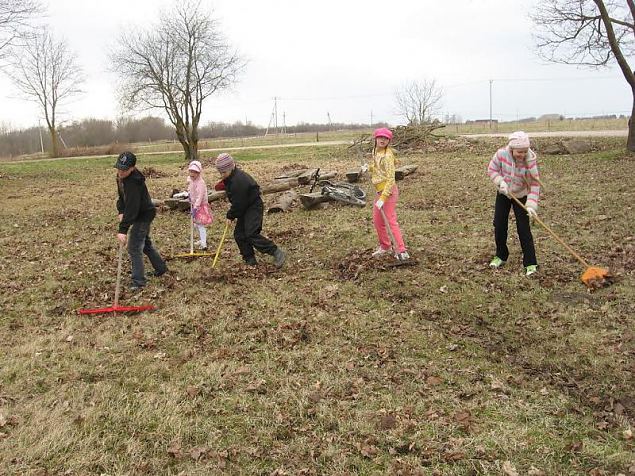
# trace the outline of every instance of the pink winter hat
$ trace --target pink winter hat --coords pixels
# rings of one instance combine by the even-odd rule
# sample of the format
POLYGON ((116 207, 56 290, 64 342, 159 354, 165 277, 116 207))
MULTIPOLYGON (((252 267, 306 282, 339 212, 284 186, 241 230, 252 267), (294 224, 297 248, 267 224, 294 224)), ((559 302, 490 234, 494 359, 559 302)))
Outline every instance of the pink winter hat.
POLYGON ((202 165, 200 161, 194 160, 195 161, 191 161, 188 167, 188 170, 193 171, 200 173, 202 170, 202 165))
POLYGON ((509 144, 508 142, 509 147, 514 149, 529 148, 530 146, 530 140, 528 134, 522 131, 517 131, 512 133, 509 137, 509 144))
POLYGON ((374 138, 383 137, 392 140, 393 136, 393 134, 391 130, 387 128, 379 128, 374 131, 374 138))
POLYGON ((222 153, 216 158, 215 165, 217 169, 220 173, 227 172, 234 168, 235 162, 233 158, 230 154, 226 153, 222 153))

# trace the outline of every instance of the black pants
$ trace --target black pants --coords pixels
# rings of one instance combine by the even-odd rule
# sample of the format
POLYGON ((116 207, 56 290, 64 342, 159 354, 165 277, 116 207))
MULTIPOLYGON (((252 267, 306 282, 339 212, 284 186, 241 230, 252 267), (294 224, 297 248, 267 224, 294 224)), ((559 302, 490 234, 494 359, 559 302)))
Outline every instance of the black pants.
POLYGON ((234 231, 234 237, 244 260, 253 258, 255 253, 254 248, 260 252, 271 255, 276 251, 277 247, 271 240, 261 235, 264 209, 262 202, 257 202, 249 207, 246 211, 244 215, 238 218, 234 231))
MULTIPOLYGON (((496 247, 496 255, 504 261, 508 260, 509 252, 507 245, 508 231, 508 220, 511 206, 513 206, 517 229, 523 254, 523 264, 525 267, 531 265, 536 265, 537 263, 533 238, 531 231, 529 217, 526 211, 511 199, 502 194, 497 193, 495 205, 494 224, 494 228, 496 247)), ((527 197, 523 197, 519 199, 525 205, 527 197)))

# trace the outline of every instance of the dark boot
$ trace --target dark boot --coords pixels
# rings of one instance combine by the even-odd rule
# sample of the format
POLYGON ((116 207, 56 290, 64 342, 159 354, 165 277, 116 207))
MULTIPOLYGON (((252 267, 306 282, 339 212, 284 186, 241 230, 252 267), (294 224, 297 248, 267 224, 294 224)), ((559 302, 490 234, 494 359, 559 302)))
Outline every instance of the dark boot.
POLYGON ((247 257, 244 258, 244 262, 249 266, 255 266, 258 264, 256 259, 254 255, 247 257))
POLYGON ((278 246, 275 251, 273 255, 274 259, 274 264, 277 268, 281 268, 283 265, 285 261, 286 257, 284 252, 278 246))

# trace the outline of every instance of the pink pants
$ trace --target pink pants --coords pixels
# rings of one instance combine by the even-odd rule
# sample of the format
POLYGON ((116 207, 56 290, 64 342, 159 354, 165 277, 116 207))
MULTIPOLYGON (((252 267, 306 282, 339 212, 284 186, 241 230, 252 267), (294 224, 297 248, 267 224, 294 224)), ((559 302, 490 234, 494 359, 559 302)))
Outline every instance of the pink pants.
MULTIPOLYGON (((395 252, 400 253, 407 250, 404 243, 399 225, 397 221, 396 209, 399 193, 397 186, 395 185, 392 190, 391 194, 385 202, 382 209, 385 215, 395 240, 397 248, 395 252)), ((381 195, 377 192, 373 205, 373 221, 378 237, 381 248, 385 250, 392 248, 392 245, 381 210, 374 205, 381 195)))

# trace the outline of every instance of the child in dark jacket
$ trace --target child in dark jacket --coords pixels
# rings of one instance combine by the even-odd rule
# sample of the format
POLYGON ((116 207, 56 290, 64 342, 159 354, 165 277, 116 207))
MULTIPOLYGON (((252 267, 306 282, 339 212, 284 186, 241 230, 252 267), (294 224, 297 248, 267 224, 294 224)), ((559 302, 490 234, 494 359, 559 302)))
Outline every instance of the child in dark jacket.
POLYGON ((260 192, 260 188, 256 181, 247 173, 236 167, 234 159, 228 153, 222 153, 216 158, 215 165, 221 177, 221 181, 215 188, 225 190, 227 198, 231 204, 226 216, 229 221, 237 220, 234 230, 234 237, 243 259, 248 265, 255 266, 257 262, 254 250, 274 256, 274 263, 277 268, 281 268, 285 260, 285 253, 269 239, 262 235, 262 227, 264 207, 260 192))
POLYGON ((146 278, 144 271, 143 254, 147 255, 154 269, 154 276, 162 276, 167 270, 166 264, 154 247, 149 235, 151 223, 156 214, 156 210, 148 192, 143 174, 136 168, 136 156, 130 152, 124 152, 118 158, 114 166, 117 170, 117 181, 118 195, 117 206, 119 221, 117 238, 121 245, 128 245, 128 251, 132 266, 132 283, 129 290, 136 291, 146 286, 146 278))

